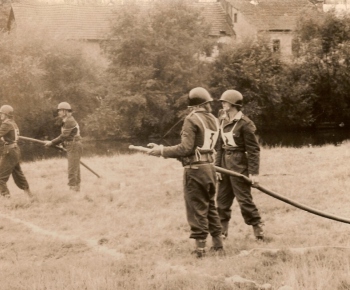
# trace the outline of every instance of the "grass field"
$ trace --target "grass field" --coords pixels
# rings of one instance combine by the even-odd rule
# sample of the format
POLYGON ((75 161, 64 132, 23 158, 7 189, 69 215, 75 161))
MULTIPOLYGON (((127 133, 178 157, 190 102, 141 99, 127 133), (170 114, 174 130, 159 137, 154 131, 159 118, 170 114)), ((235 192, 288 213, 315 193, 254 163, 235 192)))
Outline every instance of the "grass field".
MULTIPOLYGON (((82 192, 76 193, 68 191, 65 159, 53 159, 22 164, 23 169, 34 193, 38 196, 39 202, 31 203, 20 189, 15 187, 12 179, 8 182, 12 198, 0 200, 0 289, 223 289, 268 289, 343 290, 350 289, 350 225, 323 218, 293 207, 253 189, 254 199, 265 222, 266 242, 255 241, 251 227, 244 224, 238 206, 234 203, 229 239, 225 241, 226 257, 209 256, 203 259, 197 259, 190 254, 194 247, 194 242, 189 239, 189 228, 186 220, 182 188, 182 167, 177 160, 157 158, 137 153, 130 155, 116 155, 112 157, 94 157, 82 160, 103 177, 98 178, 82 167, 82 192)), ((340 145, 310 148, 261 148, 261 185, 298 202, 325 212, 350 219, 350 180, 349 175, 350 143, 340 145)))

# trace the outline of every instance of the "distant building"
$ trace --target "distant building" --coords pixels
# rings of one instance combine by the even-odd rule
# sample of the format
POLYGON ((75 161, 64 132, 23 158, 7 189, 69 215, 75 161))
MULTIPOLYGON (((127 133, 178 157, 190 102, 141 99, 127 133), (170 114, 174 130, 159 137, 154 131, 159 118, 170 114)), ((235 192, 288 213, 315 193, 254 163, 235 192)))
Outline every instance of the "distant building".
POLYGON ((329 10, 334 10, 339 13, 346 12, 347 14, 350 10, 350 0, 318 0, 319 5, 322 5, 323 11, 326 12, 331 11, 329 10))
MULTIPOLYGON (((207 22, 211 24, 209 35, 217 39, 219 43, 228 43, 233 46, 233 40, 239 41, 248 36, 256 36, 263 32, 271 37, 271 49, 289 57, 292 53, 293 32, 298 18, 303 11, 309 9, 315 9, 316 5, 307 0, 194 0, 193 5, 199 8, 207 22)), ((107 38, 115 10, 126 4, 129 0, 100 0, 105 4, 97 6, 70 4, 46 4, 12 3, 8 24, 8 29, 25 29, 30 25, 38 25, 45 28, 48 32, 68 40, 80 41, 84 43, 85 50, 92 55, 99 55, 101 51, 100 44, 107 38)), ((150 7, 152 0, 138 0, 143 7, 150 7)), ((77 3, 85 0, 61 0, 66 2, 77 3)))
MULTIPOLYGON (((32 24, 47 29, 45 30, 52 35, 68 40, 84 42, 84 50, 91 55, 101 55, 100 43, 107 39, 111 24, 114 15, 114 11, 120 9, 121 5, 127 4, 127 1, 115 0, 117 1, 111 1, 111 5, 83 5, 55 3, 56 4, 44 4, 12 3, 8 24, 8 30, 18 29, 23 30, 32 24)), ((211 1, 206 3, 200 2, 193 2, 193 5, 199 8, 207 22, 211 24, 211 28, 209 34, 212 37, 217 38, 219 42, 227 42, 233 34, 233 30, 227 21, 226 13, 220 3, 216 1, 211 1)), ((140 4, 146 9, 150 7, 152 1, 141 1, 140 4)), ((72 0, 71 2, 79 2, 79 0, 72 0)))
POLYGON ((100 45, 102 41, 106 39, 110 29, 112 19, 114 14, 113 9, 109 6, 82 6, 63 4, 39 4, 17 3, 12 3, 8 23, 8 27, 9 31, 16 29, 24 30, 31 25, 39 27, 46 30, 48 34, 67 40, 84 42, 84 51, 93 57, 101 55, 101 50, 100 45))
POLYGON ((264 33, 270 37, 271 41, 271 49, 276 52, 280 52, 283 56, 288 56, 292 55, 293 33, 296 27, 297 21, 300 16, 305 10, 312 9, 316 9, 316 6, 307 0, 219 0, 230 19, 232 28, 237 39, 239 41, 248 36, 256 36, 259 34, 264 33))

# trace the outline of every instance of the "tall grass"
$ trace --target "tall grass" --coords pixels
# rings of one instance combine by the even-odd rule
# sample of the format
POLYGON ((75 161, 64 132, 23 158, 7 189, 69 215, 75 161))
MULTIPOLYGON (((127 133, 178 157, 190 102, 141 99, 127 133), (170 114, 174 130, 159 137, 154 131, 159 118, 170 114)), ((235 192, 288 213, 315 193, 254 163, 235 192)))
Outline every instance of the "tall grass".
MULTIPOLYGON (((318 289, 350 289, 350 258, 349 225, 320 217, 300 210, 253 189, 253 195, 266 225, 266 242, 255 241, 251 227, 244 224, 238 206, 234 203, 228 239, 225 243, 226 257, 209 256, 203 259, 197 259, 190 254, 194 246, 193 241, 189 239, 189 229, 185 215, 182 186, 182 169, 180 163, 172 159, 157 158, 136 153, 132 155, 117 155, 110 157, 93 157, 83 160, 103 177, 98 178, 82 167, 82 192, 75 193, 68 191, 65 159, 53 159, 22 164, 33 192, 38 196, 39 202, 31 203, 20 189, 16 188, 12 180, 8 182, 12 199, 0 199, 0 289, 258 289, 258 285, 271 284, 270 289, 277 289, 284 285, 303 290, 318 289), (256 285, 234 282, 235 276, 254 281, 256 285)), ((313 148, 263 148, 261 156, 261 185, 296 201, 334 215, 350 218, 350 184, 348 168, 349 143, 339 146, 329 146, 313 148)))

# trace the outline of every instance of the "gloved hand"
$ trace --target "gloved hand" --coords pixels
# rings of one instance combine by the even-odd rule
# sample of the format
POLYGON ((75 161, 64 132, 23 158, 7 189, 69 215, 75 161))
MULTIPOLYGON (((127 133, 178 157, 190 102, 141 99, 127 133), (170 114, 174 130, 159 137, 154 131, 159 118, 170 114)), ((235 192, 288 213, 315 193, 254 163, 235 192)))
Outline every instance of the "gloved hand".
POLYGON ((52 142, 50 141, 46 141, 44 145, 45 147, 49 147, 52 146, 52 142))
POLYGON ((216 172, 216 178, 219 182, 220 181, 222 180, 222 176, 220 172, 216 172))
POLYGON ((259 184, 259 175, 255 175, 249 174, 249 177, 252 181, 252 185, 253 187, 257 187, 259 184))
POLYGON ((163 145, 158 145, 154 143, 151 143, 147 144, 147 147, 150 147, 151 149, 148 153, 149 155, 156 156, 162 156, 163 145))

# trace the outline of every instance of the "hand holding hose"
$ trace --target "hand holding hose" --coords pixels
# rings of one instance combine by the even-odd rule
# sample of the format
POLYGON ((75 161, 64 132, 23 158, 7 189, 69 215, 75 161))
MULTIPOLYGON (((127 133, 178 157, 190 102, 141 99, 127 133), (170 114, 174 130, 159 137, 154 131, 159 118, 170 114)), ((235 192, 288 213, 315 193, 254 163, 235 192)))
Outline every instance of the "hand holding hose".
POLYGON ((151 149, 148 154, 154 156, 162 156, 163 154, 163 145, 159 145, 154 143, 151 143, 147 144, 147 147, 150 147, 151 149))
POLYGON ((249 174, 249 180, 250 178, 252 182, 251 185, 253 187, 258 187, 259 185, 259 175, 257 175, 249 174))

